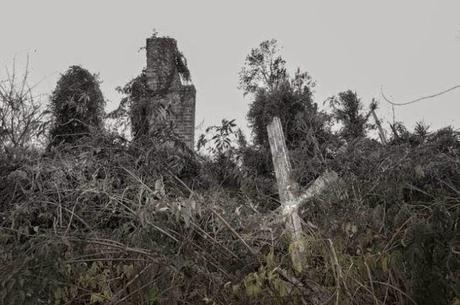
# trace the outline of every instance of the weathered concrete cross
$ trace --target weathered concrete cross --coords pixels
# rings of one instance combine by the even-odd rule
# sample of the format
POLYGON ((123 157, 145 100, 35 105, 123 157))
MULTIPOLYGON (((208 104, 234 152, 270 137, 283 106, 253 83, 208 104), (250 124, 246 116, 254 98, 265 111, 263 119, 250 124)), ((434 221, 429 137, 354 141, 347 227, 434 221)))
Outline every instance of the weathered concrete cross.
POLYGON ((327 171, 315 180, 311 186, 307 190, 301 194, 296 194, 294 190, 298 190, 297 184, 293 179, 291 174, 292 170, 287 149, 280 119, 278 117, 274 117, 271 123, 267 125, 268 134, 272 157, 283 214, 286 218, 286 228, 292 239, 291 258, 295 270, 301 272, 303 263, 305 248, 303 244, 303 239, 302 222, 298 213, 298 209, 302 203, 306 202, 314 196, 324 191, 330 183, 338 180, 338 174, 332 171, 327 171))

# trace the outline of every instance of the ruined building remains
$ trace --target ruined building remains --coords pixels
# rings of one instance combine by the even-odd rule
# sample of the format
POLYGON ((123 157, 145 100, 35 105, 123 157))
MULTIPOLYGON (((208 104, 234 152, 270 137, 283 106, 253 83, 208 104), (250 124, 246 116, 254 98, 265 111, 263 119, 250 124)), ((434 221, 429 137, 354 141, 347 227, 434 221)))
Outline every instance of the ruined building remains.
MULTIPOLYGON (((150 98, 149 104, 153 106, 160 103, 168 109, 168 120, 173 122, 175 131, 189 148, 193 149, 194 145, 195 111, 195 100, 196 92, 195 88, 190 82, 190 75, 186 65, 185 59, 178 50, 176 40, 168 37, 153 37, 147 39, 146 43, 147 63, 146 73, 147 79, 147 85, 154 94, 150 98)), ((153 128, 157 123, 157 118, 153 114, 148 123, 153 128)))

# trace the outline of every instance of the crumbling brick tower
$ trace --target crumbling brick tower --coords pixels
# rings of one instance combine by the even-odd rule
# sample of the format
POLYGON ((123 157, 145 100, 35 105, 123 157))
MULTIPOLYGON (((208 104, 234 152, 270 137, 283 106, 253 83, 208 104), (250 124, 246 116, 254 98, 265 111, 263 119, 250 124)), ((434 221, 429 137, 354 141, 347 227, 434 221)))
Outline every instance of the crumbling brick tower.
MULTIPOLYGON (((195 103, 196 91, 194 86, 190 84, 189 73, 186 67, 185 60, 178 50, 176 40, 168 37, 153 37, 146 40, 147 65, 146 74, 148 87, 153 93, 149 104, 153 106, 157 103, 161 103, 169 109, 168 119, 173 122, 175 131, 181 139, 190 149, 194 149, 195 109, 195 103)), ((153 129, 158 123, 156 116, 149 119, 149 128, 153 129)))

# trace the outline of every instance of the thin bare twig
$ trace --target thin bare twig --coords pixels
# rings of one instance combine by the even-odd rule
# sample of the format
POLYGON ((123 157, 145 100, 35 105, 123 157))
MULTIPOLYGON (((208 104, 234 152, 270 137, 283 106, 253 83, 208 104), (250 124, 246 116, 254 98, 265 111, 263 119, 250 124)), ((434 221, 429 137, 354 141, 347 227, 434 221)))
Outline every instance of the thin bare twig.
POLYGON ((249 251, 252 255, 257 256, 257 252, 249 246, 246 242, 241 236, 242 235, 238 234, 232 226, 218 213, 213 209, 211 207, 211 212, 218 217, 231 232, 236 236, 249 251))
POLYGON ((394 106, 402 106, 411 104, 419 102, 425 100, 434 98, 460 88, 460 85, 457 85, 450 88, 434 94, 422 97, 412 100, 405 102, 400 102, 398 103, 393 101, 386 97, 383 91, 383 86, 381 89, 381 95, 384 100, 390 104, 394 106))

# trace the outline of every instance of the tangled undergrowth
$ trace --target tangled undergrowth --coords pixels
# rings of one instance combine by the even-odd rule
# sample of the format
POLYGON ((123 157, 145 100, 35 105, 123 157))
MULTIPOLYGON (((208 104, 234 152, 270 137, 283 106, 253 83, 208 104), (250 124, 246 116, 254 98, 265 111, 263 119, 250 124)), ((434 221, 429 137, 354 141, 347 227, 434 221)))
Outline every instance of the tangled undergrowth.
MULTIPOLYGON (((99 135, 72 145, 57 147, 44 154, 25 152, 0 156, 0 304, 316 304, 460 304, 459 226, 460 210, 460 136, 452 130, 445 130, 416 143, 402 142, 384 146, 370 139, 356 140, 321 164, 322 168, 334 169, 342 178, 326 192, 301 207, 305 235, 303 243, 307 254, 302 271, 293 267, 288 255, 296 245, 290 244, 284 231, 284 225, 273 196, 256 196, 245 189, 253 189, 247 176, 231 187, 223 187, 211 165, 218 161, 206 160, 185 149, 178 149, 172 145, 135 145, 115 136, 99 135)), ((304 176, 310 176, 319 169, 304 169, 304 176)))

